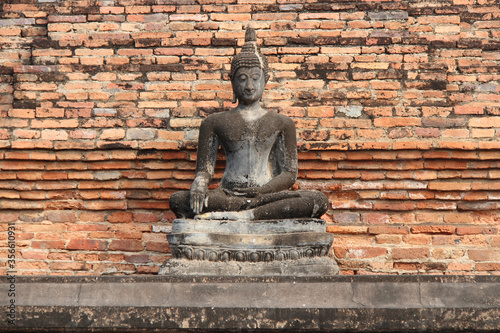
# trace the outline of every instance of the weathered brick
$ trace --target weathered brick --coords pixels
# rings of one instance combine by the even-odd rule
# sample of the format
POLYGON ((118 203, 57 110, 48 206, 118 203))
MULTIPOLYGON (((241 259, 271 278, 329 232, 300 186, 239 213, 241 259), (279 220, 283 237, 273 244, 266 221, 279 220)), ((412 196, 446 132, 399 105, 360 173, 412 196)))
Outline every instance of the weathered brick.
POLYGON ((385 224, 389 223, 389 214, 385 213, 365 213, 361 215, 361 221, 365 223, 372 224, 385 224))
POLYGON ((173 21, 198 21, 196 22, 203 21, 207 21, 208 19, 208 15, 204 14, 173 14, 171 15, 170 16, 170 20, 173 21))
POLYGON ((393 248, 392 251, 392 258, 396 260, 407 259, 419 259, 426 258, 430 257, 430 249, 428 248, 410 247, 408 248, 393 248))
POLYGON ((123 240, 113 240, 109 245, 109 250, 114 251, 120 251, 133 252, 142 251, 144 248, 142 241, 136 240, 125 239, 123 240))
POLYGON ((113 223, 129 223, 133 221, 133 214, 130 212, 114 212, 108 216, 107 221, 113 223))
POLYGON ((487 117, 483 118, 471 118, 469 122, 469 126, 472 127, 478 127, 487 128, 496 127, 500 127, 500 117, 487 117))
POLYGON ((471 249, 467 251, 469 259, 480 261, 498 261, 500 258, 500 250, 498 249, 471 249))
POLYGON ((430 182, 428 186, 429 190, 450 191, 466 191, 471 189, 471 184, 469 183, 444 182, 443 182, 430 182))
POLYGON ((408 234, 409 232, 409 228, 407 227, 393 226, 372 226, 371 228, 370 226, 368 232, 371 234, 377 234, 375 235, 382 234, 408 234))
POLYGON ((85 207, 90 210, 125 210, 127 207, 127 203, 124 201, 89 201, 88 203, 87 201, 85 207))
POLYGON ((427 235, 417 234, 418 235, 411 234, 409 235, 404 235, 402 239, 403 242, 410 245, 430 245, 432 240, 431 236, 427 235))
POLYGON ((452 234, 456 231, 454 226, 412 226, 411 228, 411 232, 417 234, 423 233, 428 234, 437 234, 435 233, 442 234, 452 234))
POLYGON ((72 250, 79 250, 98 251, 102 251, 107 249, 108 245, 106 241, 99 240, 83 239, 71 239, 66 246, 67 249, 72 250))
POLYGON ((420 118, 408 117, 391 117, 389 118, 380 118, 374 119, 374 126, 379 127, 392 127, 413 126, 418 126, 422 123, 420 118))

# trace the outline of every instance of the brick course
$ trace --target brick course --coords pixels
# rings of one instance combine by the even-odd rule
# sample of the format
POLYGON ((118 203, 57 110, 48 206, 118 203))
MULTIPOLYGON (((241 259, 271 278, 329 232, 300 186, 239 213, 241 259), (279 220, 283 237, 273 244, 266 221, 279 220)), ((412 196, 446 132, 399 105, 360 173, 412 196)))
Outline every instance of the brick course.
MULTIPOLYGON (((17 222, 18 274, 88 275, 93 274, 154 274, 171 253, 161 230, 168 230, 173 217, 167 201, 173 192, 188 188, 194 176, 198 125, 205 116, 233 107, 228 71, 235 48, 243 43, 244 27, 252 20, 263 52, 268 58, 272 76, 262 102, 268 109, 291 116, 297 125, 299 152, 299 178, 294 189, 319 189, 329 196, 332 205, 325 217, 329 231, 337 236, 331 253, 338 259, 342 274, 497 274, 499 265, 500 180, 500 33, 500 7, 495 0, 453 0, 424 2, 229 0, 212 2, 197 0, 157 2, 146 0, 13 1, 0 5, 0 230, 6 230, 9 222, 17 222)), ((7 257, 7 237, 0 235, 0 257, 7 257)), ((223 162, 217 163, 216 180, 222 176, 223 162)), ((6 266, 0 262, 0 274, 6 274, 6 266)))

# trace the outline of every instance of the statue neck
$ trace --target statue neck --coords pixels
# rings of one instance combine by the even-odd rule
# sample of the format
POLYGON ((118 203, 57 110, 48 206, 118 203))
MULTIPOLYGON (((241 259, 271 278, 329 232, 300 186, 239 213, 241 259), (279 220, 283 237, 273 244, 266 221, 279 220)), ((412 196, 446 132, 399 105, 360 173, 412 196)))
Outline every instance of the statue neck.
POLYGON ((258 101, 256 102, 251 104, 247 104, 247 105, 239 103, 235 110, 241 115, 244 120, 250 122, 259 119, 267 113, 267 111, 261 107, 260 102, 258 101))

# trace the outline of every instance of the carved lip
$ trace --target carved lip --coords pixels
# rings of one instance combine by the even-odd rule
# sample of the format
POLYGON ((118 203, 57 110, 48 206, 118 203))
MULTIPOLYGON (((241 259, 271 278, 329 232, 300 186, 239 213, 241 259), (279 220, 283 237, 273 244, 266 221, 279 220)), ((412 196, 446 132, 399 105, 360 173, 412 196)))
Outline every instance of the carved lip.
POLYGON ((316 232, 301 232, 281 234, 261 234, 257 235, 241 234, 205 233, 189 233, 171 234, 166 237, 171 245, 212 246, 227 246, 232 248, 249 249, 254 249, 274 247, 318 246, 330 246, 333 241, 333 235, 328 233, 316 232))
POLYGON ((264 220, 246 220, 242 221, 224 220, 206 220, 178 219, 174 220, 172 227, 172 233, 192 233, 190 232, 208 233, 215 232, 229 234, 273 234, 297 232, 326 232, 326 225, 325 220, 309 218, 302 218, 300 219, 264 220))

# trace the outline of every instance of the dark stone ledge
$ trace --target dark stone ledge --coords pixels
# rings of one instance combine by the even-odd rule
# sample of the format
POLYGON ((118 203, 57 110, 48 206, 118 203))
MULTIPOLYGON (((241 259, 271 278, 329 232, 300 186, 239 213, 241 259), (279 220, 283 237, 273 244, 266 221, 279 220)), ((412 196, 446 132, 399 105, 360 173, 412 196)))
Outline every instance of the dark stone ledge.
POLYGON ((103 332, 116 331, 120 332, 243 331, 282 331, 407 332, 497 332, 500 327, 500 276, 356 276, 304 277, 203 277, 199 276, 181 277, 158 276, 58 277, 15 277, 15 298, 7 297, 10 284, 6 276, 0 278, 0 305, 6 306, 11 299, 15 300, 16 326, 9 326, 2 311, 0 332, 72 332, 103 332))

